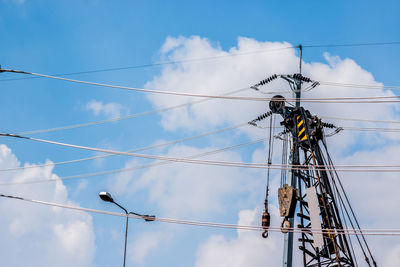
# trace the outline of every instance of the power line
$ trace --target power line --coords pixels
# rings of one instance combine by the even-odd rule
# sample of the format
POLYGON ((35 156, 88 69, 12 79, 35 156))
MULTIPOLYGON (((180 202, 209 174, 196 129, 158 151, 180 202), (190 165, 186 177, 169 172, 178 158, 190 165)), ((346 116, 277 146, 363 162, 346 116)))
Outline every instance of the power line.
POLYGON ((132 87, 122 86, 107 84, 92 82, 78 80, 48 75, 41 74, 22 71, 10 70, 0 69, 0 72, 8 72, 31 75, 53 79, 66 81, 76 83, 105 87, 132 91, 136 91, 149 93, 153 93, 171 95, 181 96, 196 97, 210 98, 225 99, 249 100, 265 101, 267 99, 263 99, 252 97, 231 97, 220 95, 210 95, 198 94, 188 93, 169 91, 158 90, 132 87))
MULTIPOLYGON (((216 134, 227 131, 233 130, 248 125, 248 123, 243 123, 236 125, 220 129, 214 131, 206 132, 202 134, 175 140, 168 142, 135 149, 129 150, 124 152, 136 152, 143 151, 166 146, 174 144, 180 143, 199 138, 216 134)), ((103 155, 71 160, 67 161, 55 162, 33 165, 18 167, 14 168, 0 169, 0 172, 9 171, 13 171, 25 169, 45 167, 46 166, 54 166, 75 163, 91 160, 109 157, 116 156, 115 154, 106 154, 108 155, 103 155)), ((367 131, 390 132, 400 132, 400 128, 378 128, 356 127, 339 127, 345 130, 360 131, 367 131)), ((324 118, 341 119, 346 119, 333 117, 323 116, 324 118)), ((378 122, 385 122, 400 123, 396 121, 375 121, 378 122)), ((369 121, 371 120, 351 119, 347 120, 364 121, 369 121)), ((264 127, 258 126, 260 129, 265 129, 269 127, 264 127)), ((19 136, 23 133, 18 133, 19 136)), ((280 126, 275 128, 281 128, 280 126)), ((40 131, 35 131, 36 133, 40 131)))
MULTIPOLYGON (((22 135, 27 135, 60 131, 73 129, 98 125, 129 119, 155 114, 171 110, 208 101, 213 99, 200 99, 202 100, 188 102, 178 105, 168 107, 159 109, 142 112, 125 116, 112 118, 110 119, 91 122, 74 124, 70 125, 63 126, 29 131, 18 132, 15 134, 22 135)), ((326 116, 321 116, 321 118, 354 121, 368 122, 387 123, 391 123, 400 124, 400 121, 375 120, 360 119, 354 118, 349 118, 326 116)), ((247 88, 242 88, 228 93, 223 95, 233 94, 242 91, 249 89, 247 88)), ((279 92, 268 92, 274 94, 279 92)))
MULTIPOLYGON (((71 79, 47 75, 22 71, 10 70, 1 69, 0 71, 17 73, 33 75, 43 77, 77 83, 105 87, 121 89, 126 90, 143 92, 150 93, 162 94, 179 96, 196 97, 209 98, 222 99, 239 100, 256 101, 268 101, 273 99, 271 98, 263 98, 255 97, 237 96, 211 95, 190 93, 174 91, 167 91, 151 89, 140 88, 123 86, 100 83, 71 79)), ((398 99, 400 96, 374 96, 370 97, 342 97, 320 98, 302 98, 302 102, 323 103, 396 103, 400 102, 398 99)), ((296 101, 296 98, 289 98, 285 101, 296 101)))
POLYGON ((400 128, 380 128, 362 127, 339 127, 342 128, 345 130, 363 131, 368 131, 385 132, 400 132, 400 128))
MULTIPOLYGON (((271 52, 285 50, 296 48, 296 46, 288 46, 286 47, 278 48, 274 49, 262 50, 251 51, 240 53, 233 54, 229 54, 218 56, 206 57, 202 58, 184 59, 171 61, 167 61, 155 63, 130 66, 110 68, 101 69, 85 71, 75 72, 68 73, 54 74, 54 76, 66 76, 83 74, 87 74, 103 72, 115 71, 133 69, 137 69, 144 68, 153 67, 183 63, 198 62, 211 60, 216 59, 220 59, 241 56, 271 52)), ((0 79, 0 82, 9 81, 21 80, 30 79, 41 78, 39 77, 24 77, 26 78, 6 79, 0 79)))
MULTIPOLYGON (((297 232, 324 233, 329 233, 338 235, 343 234, 357 235, 361 234, 368 235, 395 236, 400 236, 400 229, 323 229, 322 231, 309 228, 289 228, 288 231, 297 232)), ((137 219, 145 219, 146 216, 142 216, 130 214, 125 214, 100 210, 86 208, 44 201, 25 198, 16 196, 0 194, 0 197, 15 200, 56 207, 99 214, 122 217, 127 217, 137 219)), ((217 228, 224 228, 241 230, 264 231, 264 230, 261 226, 232 224, 209 222, 201 221, 185 220, 173 219, 169 218, 155 217, 154 220, 160 222, 178 224, 217 228)), ((281 227, 269 227, 269 231, 281 232, 281 227)))
MULTIPOLYGON (((120 173, 125 172, 142 169, 159 166, 175 163, 168 161, 161 161, 163 162, 158 162, 131 167, 111 170, 82 174, 77 175, 46 179, 27 181, 21 181, 5 183, 0 183, 0 186, 16 185, 25 184, 31 184, 47 182, 55 182, 60 180, 64 181, 65 180, 80 179, 90 177, 120 173)), ((219 153, 230 150, 236 149, 238 148, 255 144, 262 142, 266 140, 264 137, 263 139, 259 139, 254 141, 243 143, 231 146, 220 149, 209 151, 187 157, 185 157, 189 159, 202 157, 219 153)))
MULTIPOLYGON (((113 118, 106 120, 96 121, 92 122, 69 125, 58 127, 44 129, 27 131, 16 133, 19 135, 27 135, 50 132, 66 130, 79 128, 91 126, 104 124, 134 118, 155 114, 171 110, 201 103, 212 100, 214 99, 210 98, 208 99, 202 99, 195 101, 191 101, 181 104, 164 108, 157 109, 129 115, 120 117, 113 118)), ((225 96, 237 93, 249 89, 248 87, 246 88, 242 88, 228 92, 229 93, 222 94, 222 96, 226 95, 225 96)), ((276 93, 275 91, 270 93, 276 93)))
POLYGON ((322 85, 334 86, 345 87, 363 89, 375 89, 380 90, 385 89, 396 90, 400 90, 400 86, 394 86, 376 85, 357 84, 351 83, 344 83, 332 82, 324 81, 320 81, 318 82, 322 85))
POLYGON ((326 116, 322 115, 321 118, 329 119, 340 120, 355 121, 364 122, 381 123, 396 124, 400 124, 400 121, 386 120, 373 120, 369 119, 351 118, 338 117, 332 116, 326 116))
MULTIPOLYGON (((62 73, 52 74, 55 76, 66 76, 75 75, 96 73, 103 72, 116 71, 132 69, 137 69, 167 65, 171 65, 181 63, 198 62, 216 59, 234 57, 262 53, 284 50, 298 48, 298 46, 287 46, 287 47, 265 50, 252 51, 240 53, 219 56, 200 58, 186 59, 171 61, 160 62, 130 66, 109 68, 100 69, 84 71, 66 73, 62 73)), ((324 44, 306 45, 302 45, 303 48, 318 48, 341 47, 348 47, 371 46, 396 45, 400 44, 400 42, 394 41, 396 42, 386 42, 364 43, 342 44, 324 44)), ((22 80, 39 78, 41 77, 23 77, 25 78, 4 79, 0 79, 0 82, 22 80)))
MULTIPOLYGON (((91 122, 68 125, 57 127, 36 130, 17 132, 18 135, 27 135, 43 133, 59 131, 67 130, 98 125, 129 119, 155 114, 171 110, 184 107, 186 106, 198 104, 203 102, 213 100, 211 99, 200 99, 202 100, 192 101, 177 105, 164 108, 147 111, 120 117, 111 118, 111 119, 97 121, 91 122)), ((357 119, 337 117, 325 116, 320 116, 323 118, 345 120, 353 121, 374 122, 399 123, 400 121, 393 121, 375 120, 357 119)), ((229 95, 237 93, 249 89, 247 88, 242 88, 237 90, 231 91, 222 95, 229 95)), ((273 94, 279 93, 283 92, 263 92, 273 94)))
MULTIPOLYGON (((283 166, 279 164, 265 164, 253 163, 235 162, 221 161, 201 160, 197 160, 185 158, 170 157, 155 155, 141 154, 124 152, 90 147, 70 144, 52 141, 41 139, 22 136, 11 134, 0 133, 0 136, 12 137, 45 143, 74 148, 105 153, 120 155, 159 160, 175 162, 188 163, 204 165, 221 166, 231 167, 254 168, 258 168, 265 169, 269 168, 274 169, 279 169, 304 170, 304 166, 301 165, 283 166)), ((327 171, 331 170, 347 172, 399 172, 400 169, 337 169, 332 166, 325 165, 318 166, 313 166, 315 170, 327 171)), ((368 167, 373 165, 367 165, 362 167, 368 167)), ((343 168, 347 165, 342 165, 343 168)), ((400 167, 396 165, 395 167, 400 167)))
POLYGON ((338 44, 322 44, 306 45, 302 45, 303 48, 320 48, 339 47, 352 47, 371 46, 375 46, 394 45, 399 45, 400 43, 400 41, 395 41, 391 42, 376 42, 360 43, 356 43, 338 44))
MULTIPOLYGON (((229 131, 248 125, 247 123, 242 123, 236 125, 207 132, 198 135, 186 137, 184 138, 158 144, 126 151, 127 152, 138 152, 171 145, 181 143, 192 140, 207 136, 213 135, 224 132, 229 131)), ((116 154, 109 154, 97 156, 78 159, 53 163, 40 164, 36 165, 18 167, 16 168, 0 169, 0 171, 12 171, 31 168, 37 168, 47 166, 51 166, 67 164, 74 163, 91 160, 109 157, 116 156, 116 154)))

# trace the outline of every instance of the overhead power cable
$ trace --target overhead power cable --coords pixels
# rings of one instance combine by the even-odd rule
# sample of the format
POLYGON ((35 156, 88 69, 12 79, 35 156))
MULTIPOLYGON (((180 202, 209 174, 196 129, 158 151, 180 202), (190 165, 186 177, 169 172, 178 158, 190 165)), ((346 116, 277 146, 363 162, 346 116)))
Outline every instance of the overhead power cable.
POLYGON ((326 116, 322 115, 318 117, 320 117, 326 119, 340 120, 353 121, 365 122, 380 123, 396 124, 400 124, 400 121, 386 120, 373 120, 369 119, 351 118, 340 117, 330 116, 326 116))
MULTIPOLYGON (((47 75, 21 71, 12 70, 0 69, 0 71, 17 73, 33 75, 43 77, 77 83, 105 87, 150 93, 162 94, 179 96, 196 97, 208 98, 225 99, 236 100, 259 101, 269 101, 273 99, 271 98, 250 97, 244 96, 232 96, 216 95, 198 94, 174 91, 169 91, 150 89, 131 87, 115 85, 100 83, 85 81, 71 79, 47 75)), ((399 96, 371 96, 369 97, 342 97, 320 98, 302 98, 302 102, 325 103, 395 103, 400 102, 399 96)), ((286 101, 296 101, 296 98, 287 98, 286 101)))
MULTIPOLYGON (((12 134, 0 133, 0 136, 10 137, 24 139, 39 142, 80 149, 99 152, 113 154, 129 156, 143 158, 161 160, 175 162, 189 163, 196 164, 204 165, 223 166, 235 167, 252 168, 260 168, 264 169, 268 168, 275 169, 283 169, 300 170, 300 171, 304 170, 304 166, 300 165, 284 166, 277 164, 267 164, 236 162, 221 161, 201 160, 182 158, 170 157, 155 155, 141 154, 124 152, 90 147, 70 144, 52 141, 47 140, 16 135, 12 134)), ((400 172, 400 169, 372 169, 366 167, 373 166, 371 165, 362 166, 368 168, 366 169, 337 169, 332 166, 313 166, 315 170, 319 170, 326 171, 330 170, 352 172, 400 172)), ((343 168, 346 165, 342 165, 343 168)))
MULTIPOLYGON (((195 101, 191 101, 177 105, 172 106, 154 110, 147 111, 143 112, 120 117, 111 118, 111 119, 92 122, 69 125, 58 127, 43 129, 38 130, 24 131, 16 134, 23 135, 27 135, 43 133, 58 131, 73 129, 103 124, 113 122, 145 116, 163 112, 171 110, 188 106, 197 104, 212 100, 214 100, 211 98, 207 99, 202 99, 195 101)), ((226 96, 234 94, 249 89, 249 87, 245 88, 234 90, 221 95, 226 96)), ((276 93, 275 91, 270 93, 276 93)))
POLYGON ((320 84, 323 85, 333 86, 340 87, 356 88, 361 89, 375 89, 380 90, 384 89, 393 90, 400 90, 400 86, 395 86, 377 85, 369 85, 363 84, 345 83, 333 82, 323 81, 319 81, 320 84))
MULTIPOLYGON (((336 234, 340 235, 341 234, 357 235, 361 234, 368 235, 393 236, 400 236, 400 229, 361 229, 363 233, 360 233, 360 229, 323 229, 322 231, 309 228, 286 228, 288 231, 297 232, 324 233, 336 234)), ((67 209, 100 214, 114 216, 137 219, 145 219, 147 216, 142 216, 130 214, 125 214, 100 210, 86 208, 44 201, 9 195, 0 194, 0 197, 9 199, 16 200, 38 204, 67 209)), ((197 226, 219 228, 223 228, 243 230, 263 231, 262 226, 230 224, 210 222, 187 220, 172 219, 170 218, 155 217, 154 221, 169 223, 197 226)), ((269 227, 269 231, 281 232, 281 227, 269 227)))
POLYGON ((400 132, 400 128, 380 128, 362 127, 349 127, 346 126, 342 127, 339 128, 343 128, 344 130, 361 131, 367 131, 384 132, 400 132))
MULTIPOLYGON (((144 116, 151 115, 167 111, 183 107, 197 104, 208 101, 213 99, 200 99, 202 100, 192 101, 177 105, 159 109, 142 112, 140 113, 132 114, 125 116, 117 117, 106 120, 95 121, 93 122, 75 124, 51 128, 35 130, 18 132, 17 135, 27 135, 43 133, 59 131, 67 130, 85 127, 104 124, 129 119, 136 118, 144 116)), ((332 119, 353 121, 374 122, 391 123, 395 123, 400 124, 400 121, 371 120, 363 119, 348 118, 325 116, 320 116, 323 118, 332 119)), ((223 95, 228 95, 237 93, 249 89, 247 88, 243 88, 233 91, 229 92, 223 95)), ((281 92, 263 92, 266 93, 272 93, 270 94, 283 93, 281 92)))
MULTIPOLYGON (((247 125, 249 123, 243 123, 237 125, 216 130, 197 135, 175 140, 164 143, 139 148, 126 151, 124 152, 136 152, 143 151, 166 146, 180 143, 211 135, 217 134, 223 132, 233 130, 247 125)), ((47 166, 54 166, 75 163, 92 160, 116 156, 116 154, 106 154, 108 155, 103 155, 84 158, 66 161, 45 163, 44 164, 30 165, 12 168, 0 169, 0 172, 21 170, 24 169, 39 168, 47 166)), ((365 131, 388 132, 400 132, 400 128, 378 128, 356 127, 340 127, 341 129, 355 131, 365 131)), ((262 129, 266 129, 269 127, 257 126, 262 129)), ((352 120, 358 121, 358 119, 347 119, 352 120)), ((390 122, 388 121, 376 121, 379 122, 390 122)), ((400 123, 396 121, 390 121, 396 123, 400 123)), ((328 117, 333 119, 337 117, 328 117)), ((328 118, 326 115, 324 118, 328 118)), ((281 128, 280 126, 276 128, 281 128)))
MULTIPOLYGON (((158 62, 154 63, 130 66, 107 68, 93 70, 74 72, 66 73, 62 73, 52 74, 55 76, 65 76, 105 72, 125 70, 132 69, 137 69, 167 65, 179 64, 180 63, 198 62, 210 60, 234 57, 254 54, 271 52, 276 51, 298 48, 300 46, 288 46, 286 47, 262 50, 251 51, 240 53, 209 57, 188 59, 184 59, 171 61, 158 62)), ((396 42, 376 42, 368 43, 328 44, 318 44, 302 45, 303 48, 319 48, 342 47, 349 47, 372 46, 397 45, 400 44, 400 42, 394 41, 396 42)), ((0 82, 31 79, 39 78, 41 77, 23 77, 25 78, 4 79, 0 79, 0 82)))
POLYGON ((336 44, 313 44, 308 45, 306 44, 301 46, 304 48, 320 48, 339 47, 352 47, 371 46, 375 46, 394 45, 399 45, 400 43, 400 41, 395 41, 391 42, 372 42, 360 43, 356 43, 336 44))
MULTIPOLYGON (((369 127, 359 127, 343 126, 335 128, 340 131, 336 131, 338 132, 343 130, 358 131, 366 131, 385 132, 400 132, 400 128, 389 128, 375 127, 377 128, 369 127)), ((269 127, 267 126, 260 126, 256 124, 250 124, 253 122, 249 122, 250 125, 255 126, 258 128, 263 129, 269 129, 269 127)), ((279 127, 277 128, 281 128, 283 127, 279 127)))
MULTIPOLYGON (((54 182, 68 180, 85 178, 106 175, 121 173, 153 167, 176 163, 169 161, 158 161, 158 162, 147 164, 131 167, 103 171, 69 176, 54 178, 36 180, 24 181, 19 181, 3 183, 0 183, 0 186, 4 186, 26 184, 32 184, 48 182, 54 182)), ((209 151, 202 153, 190 156, 184 158, 190 159, 202 157, 220 153, 226 151, 236 149, 242 147, 260 143, 266 140, 265 138, 256 140, 227 147, 220 149, 209 151)))
MULTIPOLYGON (((213 135, 224 132, 233 130, 247 125, 247 123, 242 123, 236 125, 207 132, 197 135, 171 141, 154 145, 133 149, 124 152, 136 152, 148 150, 162 147, 180 143, 208 136, 213 135)), ((103 155, 78 159, 67 161, 58 162, 33 165, 18 167, 14 168, 0 169, 0 171, 12 171, 24 169, 44 167, 45 166, 51 166, 67 164, 74 163, 91 160, 104 158, 109 157, 116 156, 116 154, 107 154, 103 155)))
MULTIPOLYGON (((258 50, 239 53, 229 54, 217 56, 198 58, 187 59, 175 60, 145 64, 131 66, 108 68, 93 70, 76 72, 53 74, 55 76, 66 76, 95 73, 104 72, 116 71, 132 69, 138 69, 151 67, 155 67, 167 65, 171 65, 183 63, 198 62, 219 59, 235 57, 249 55, 265 53, 278 51, 292 49, 297 47, 295 46, 289 46, 285 47, 277 48, 272 49, 258 50)), ((41 78, 37 76, 35 77, 29 77, 10 79, 0 79, 0 82, 5 81, 10 81, 30 79, 41 78)))

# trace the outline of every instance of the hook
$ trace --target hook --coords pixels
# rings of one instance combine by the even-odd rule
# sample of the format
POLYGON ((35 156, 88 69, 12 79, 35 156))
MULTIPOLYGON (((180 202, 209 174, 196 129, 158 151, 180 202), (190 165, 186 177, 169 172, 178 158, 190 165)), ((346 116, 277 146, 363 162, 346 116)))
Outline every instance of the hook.
POLYGON ((262 234, 263 239, 264 238, 267 238, 269 234, 268 235, 268 230, 265 230, 262 234))

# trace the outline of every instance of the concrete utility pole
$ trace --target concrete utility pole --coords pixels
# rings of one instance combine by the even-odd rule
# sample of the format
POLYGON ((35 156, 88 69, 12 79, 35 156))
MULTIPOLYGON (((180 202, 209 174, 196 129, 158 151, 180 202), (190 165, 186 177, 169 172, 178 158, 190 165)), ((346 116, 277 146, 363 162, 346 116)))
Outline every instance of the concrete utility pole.
MULTIPOLYGON (((292 267, 293 249, 293 240, 294 232, 290 231, 284 235, 284 248, 283 263, 283 267, 292 267)), ((296 107, 300 107, 301 89, 301 80, 297 79, 296 82, 296 86, 292 96, 296 99, 295 104, 296 107)), ((295 147, 291 150, 290 159, 290 165, 299 164, 299 150, 297 146, 293 146, 295 147)), ((297 186, 297 182, 298 178, 292 169, 289 176, 289 186, 293 186, 296 190, 297 186)), ((301 75, 302 69, 302 45, 298 45, 299 51, 299 72, 301 75)), ((287 220, 290 222, 290 228, 294 228, 294 217, 287 220)))

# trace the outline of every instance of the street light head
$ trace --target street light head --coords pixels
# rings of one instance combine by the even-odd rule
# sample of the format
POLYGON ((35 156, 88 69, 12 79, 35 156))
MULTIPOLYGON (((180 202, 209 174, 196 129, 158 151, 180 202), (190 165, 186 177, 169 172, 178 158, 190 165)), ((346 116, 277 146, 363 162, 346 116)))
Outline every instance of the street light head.
POLYGON ((110 202, 114 202, 114 201, 110 193, 106 192, 101 192, 100 191, 99 196, 103 201, 110 202))

